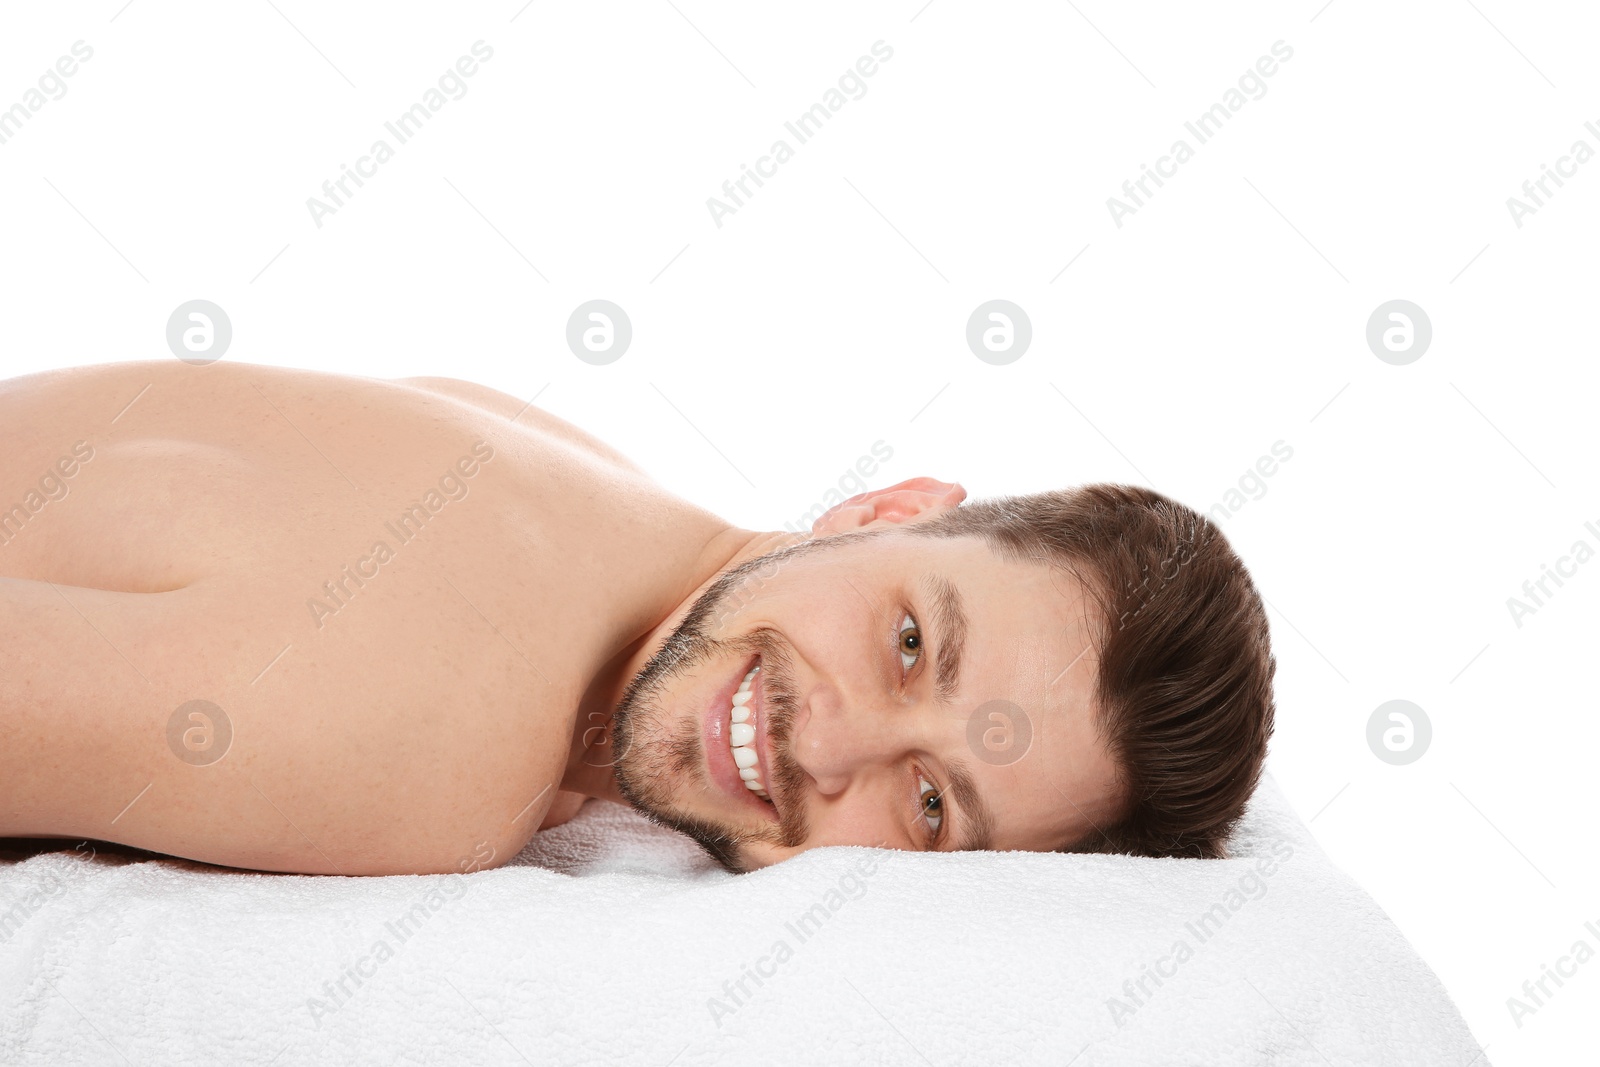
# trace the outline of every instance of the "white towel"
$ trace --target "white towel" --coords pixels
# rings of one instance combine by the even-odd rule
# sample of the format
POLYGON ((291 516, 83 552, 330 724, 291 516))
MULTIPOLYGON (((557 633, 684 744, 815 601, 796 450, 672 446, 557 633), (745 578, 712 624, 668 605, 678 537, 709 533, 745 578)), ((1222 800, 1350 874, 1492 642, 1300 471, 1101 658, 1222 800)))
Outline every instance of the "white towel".
POLYGON ((859 847, 825 847, 744 877, 725 874, 689 841, 620 806, 592 799, 570 823, 538 835, 513 865, 469 874, 378 878, 305 877, 222 871, 189 863, 58 852, 0 865, 0 1061, 10 1064, 253 1063, 763 1064, 1320 1065, 1332 1064, 1487 1065, 1439 981, 1370 897, 1329 863, 1269 777, 1255 796, 1229 860, 1203 861, 1023 853, 916 854, 859 847))

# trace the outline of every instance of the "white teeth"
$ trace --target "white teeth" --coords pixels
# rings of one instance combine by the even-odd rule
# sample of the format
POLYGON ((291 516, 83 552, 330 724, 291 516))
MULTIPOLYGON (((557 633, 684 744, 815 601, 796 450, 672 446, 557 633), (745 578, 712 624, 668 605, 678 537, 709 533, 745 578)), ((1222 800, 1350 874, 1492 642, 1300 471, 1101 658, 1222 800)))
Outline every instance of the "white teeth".
POLYGON ((755 729, 749 721, 752 713, 753 689, 753 680, 759 669, 758 665, 747 673, 732 700, 730 715, 729 741, 733 758, 746 787, 764 799, 768 799, 768 795, 762 784, 758 765, 759 758, 754 747, 755 729))

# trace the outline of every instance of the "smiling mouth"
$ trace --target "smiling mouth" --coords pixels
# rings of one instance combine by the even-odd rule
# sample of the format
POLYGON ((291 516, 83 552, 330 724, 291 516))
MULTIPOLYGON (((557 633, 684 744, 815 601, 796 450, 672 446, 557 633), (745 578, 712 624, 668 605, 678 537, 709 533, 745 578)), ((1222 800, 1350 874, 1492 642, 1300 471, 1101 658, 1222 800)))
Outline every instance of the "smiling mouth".
POLYGON ((743 663, 743 673, 728 679, 712 697, 705 711, 702 726, 704 757, 711 785, 736 805, 760 814, 762 818, 775 824, 782 820, 770 791, 770 755, 767 751, 767 712, 761 659, 758 654, 743 663))
POLYGON ((760 756, 756 746, 756 728, 752 720, 755 680, 761 668, 759 662, 748 671, 731 699, 730 723, 727 735, 732 757, 746 788, 765 801, 772 802, 762 777, 760 756))

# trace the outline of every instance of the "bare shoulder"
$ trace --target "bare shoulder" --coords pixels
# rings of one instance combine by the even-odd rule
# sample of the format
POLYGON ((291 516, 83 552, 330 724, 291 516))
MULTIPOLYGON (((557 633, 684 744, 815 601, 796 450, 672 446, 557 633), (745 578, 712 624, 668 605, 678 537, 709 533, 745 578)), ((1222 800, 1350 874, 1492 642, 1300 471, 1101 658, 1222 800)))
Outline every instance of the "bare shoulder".
POLYGON ((632 473, 647 477, 645 471, 623 454, 587 432, 530 402, 477 383, 444 377, 394 378, 394 383, 457 400, 523 425, 532 425, 581 447, 632 473))

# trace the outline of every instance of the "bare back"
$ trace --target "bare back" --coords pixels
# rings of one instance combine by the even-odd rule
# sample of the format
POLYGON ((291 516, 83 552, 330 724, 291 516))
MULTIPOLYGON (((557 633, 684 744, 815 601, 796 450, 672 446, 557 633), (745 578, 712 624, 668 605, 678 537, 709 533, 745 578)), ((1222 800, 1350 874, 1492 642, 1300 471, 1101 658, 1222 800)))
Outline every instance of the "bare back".
POLYGON ((544 822, 567 817, 581 799, 558 791, 584 686, 613 655, 658 622, 646 606, 686 594, 673 583, 726 524, 663 491, 628 462, 567 423, 500 393, 451 380, 384 381, 247 365, 139 362, 53 372, 0 385, 0 835, 86 836, 210 862, 262 869, 357 874, 460 870, 506 862, 544 822))

